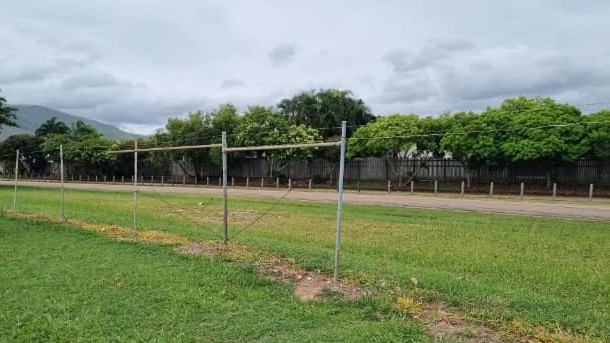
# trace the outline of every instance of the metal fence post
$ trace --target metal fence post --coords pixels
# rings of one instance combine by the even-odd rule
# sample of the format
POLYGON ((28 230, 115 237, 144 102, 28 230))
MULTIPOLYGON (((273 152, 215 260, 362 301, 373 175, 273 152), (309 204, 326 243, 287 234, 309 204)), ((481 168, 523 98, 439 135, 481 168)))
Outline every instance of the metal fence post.
POLYGON ((223 238, 225 246, 228 242, 228 206, 227 175, 228 164, 227 161, 227 145, 226 132, 223 131, 222 134, 222 171, 223 203, 223 238))
POLYGON ((16 151, 15 169, 14 182, 13 208, 13 212, 17 212, 17 197, 18 185, 19 165, 20 152, 18 148, 16 151))
POLYGON ((62 223, 66 224, 65 207, 65 198, 64 194, 65 182, 64 162, 63 157, 63 145, 60 145, 60 167, 61 189, 61 211, 62 223))
POLYGON ((338 281, 339 271, 340 244, 341 238, 342 213, 344 173, 345 166, 346 136, 346 129, 347 125, 345 120, 342 123, 342 131, 340 153, 340 161, 338 182, 337 221, 336 229, 335 246, 334 258, 333 277, 335 282, 338 281))
POLYGON ((133 215, 133 229, 137 231, 137 209, 138 179, 138 144, 137 140, 135 140, 134 147, 134 165, 133 188, 133 198, 134 202, 133 215))
POLYGON ((524 191, 525 189, 524 182, 521 182, 520 187, 520 200, 523 200, 524 198, 524 191))

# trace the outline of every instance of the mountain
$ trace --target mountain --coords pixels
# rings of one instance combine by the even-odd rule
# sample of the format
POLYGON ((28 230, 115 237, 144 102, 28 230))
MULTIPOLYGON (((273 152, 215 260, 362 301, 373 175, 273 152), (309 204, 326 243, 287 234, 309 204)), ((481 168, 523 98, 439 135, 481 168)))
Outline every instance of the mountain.
POLYGON ((19 127, 2 126, 0 134, 0 142, 12 135, 28 133, 33 135, 35 131, 41 124, 53 117, 57 117, 57 120, 63 122, 71 128, 72 123, 80 120, 94 127, 105 137, 112 140, 125 139, 133 139, 140 136, 134 134, 128 133, 121 130, 114 126, 106 124, 93 120, 87 119, 49 108, 41 106, 31 105, 9 105, 19 110, 16 113, 17 118, 16 122, 19 127))

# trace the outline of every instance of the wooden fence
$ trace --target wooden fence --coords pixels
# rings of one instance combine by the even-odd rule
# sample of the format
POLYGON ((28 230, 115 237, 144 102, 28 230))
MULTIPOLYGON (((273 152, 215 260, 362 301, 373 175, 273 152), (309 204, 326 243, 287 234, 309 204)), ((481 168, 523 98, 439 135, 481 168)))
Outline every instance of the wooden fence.
MULTIPOLYGON (((345 179, 353 181, 357 180, 366 181, 382 181, 391 180, 399 184, 410 180, 427 181, 457 182, 470 179, 474 183, 482 183, 492 181, 500 183, 516 184, 521 182, 532 183, 547 183, 549 176, 549 170, 545 164, 538 162, 516 163, 504 168, 495 168, 483 167, 472 170, 465 168, 460 161, 448 159, 397 159, 375 158, 360 158, 346 161, 345 168, 345 179)), ((228 171, 230 177, 241 178, 250 177, 254 178, 279 176, 294 179, 311 179, 331 180, 336 177, 339 163, 322 159, 315 159, 305 162, 294 162, 278 163, 282 168, 271 174, 267 161, 260 159, 249 159, 245 158, 234 160, 230 163, 228 171)), ((610 160, 590 160, 586 159, 559 166, 554 169, 554 181, 566 183, 585 184, 593 183, 600 184, 610 184, 610 160)), ((222 173, 219 167, 209 166, 203 172, 204 176, 218 176, 222 173)), ((178 167, 174 167, 173 172, 175 176, 181 176, 185 173, 178 167)))

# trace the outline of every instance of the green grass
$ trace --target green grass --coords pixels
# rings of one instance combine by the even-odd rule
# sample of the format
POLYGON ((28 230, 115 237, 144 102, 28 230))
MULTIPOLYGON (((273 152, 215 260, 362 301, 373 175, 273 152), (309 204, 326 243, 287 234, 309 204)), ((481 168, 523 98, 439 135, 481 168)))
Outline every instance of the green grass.
POLYGON ((291 286, 267 280, 246 268, 203 257, 185 256, 175 253, 168 247, 113 241, 97 233, 37 221, 4 217, 0 221, 0 259, 2 266, 0 277, 0 342, 284 342, 419 342, 426 339, 420 326, 389 316, 378 321, 371 313, 377 306, 373 299, 350 302, 340 301, 301 303, 293 297, 291 286))
MULTIPOLYGON (((470 213, 392 207, 347 205, 344 209, 343 232, 340 269, 342 278, 368 286, 382 296, 391 297, 400 288, 429 301, 443 301, 473 319, 504 330, 523 325, 532 328, 542 325, 551 331, 560 329, 582 338, 594 338, 601 342, 610 340, 610 272, 610 227, 607 222, 470 213), (415 289, 408 280, 415 276, 420 282, 415 289)), ((239 198, 230 198, 230 239, 258 250, 294 257, 301 266, 330 273, 332 269, 335 228, 336 204, 239 198)), ((139 227, 149 229, 165 230, 195 239, 220 239, 222 235, 221 199, 207 196, 139 193, 139 227)), ((70 191, 66 195, 68 217, 91 222, 131 226, 133 212, 132 193, 70 191)), ((59 190, 20 188, 19 211, 59 216, 59 190)), ((0 205, 10 209, 12 202, 10 188, 0 188, 0 205)))

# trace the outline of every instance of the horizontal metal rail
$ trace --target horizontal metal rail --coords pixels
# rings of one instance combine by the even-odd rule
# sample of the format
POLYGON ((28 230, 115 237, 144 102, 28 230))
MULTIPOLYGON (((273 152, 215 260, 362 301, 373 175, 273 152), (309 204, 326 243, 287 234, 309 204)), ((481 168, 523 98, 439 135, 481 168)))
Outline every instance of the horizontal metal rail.
POLYGON ((222 147, 222 144, 216 144, 198 145, 188 146, 166 147, 162 147, 138 149, 119 150, 115 151, 110 151, 107 153, 114 154, 129 153, 138 152, 161 151, 174 150, 197 149, 209 148, 218 147, 222 147))
POLYGON ((293 144, 275 145, 259 146, 237 147, 226 148, 225 151, 229 152, 246 151, 269 150, 276 150, 296 148, 308 148, 321 147, 340 146, 342 141, 337 141, 335 142, 329 142, 309 143, 293 144))
MULTIPOLYGON (((310 148, 321 147, 340 146, 342 141, 334 141, 332 142, 304 143, 296 144, 273 145, 240 147, 229 147, 224 150, 228 152, 246 151, 269 150, 275 150, 297 148, 310 148)), ((221 148, 223 144, 209 144, 205 145, 180 146, 172 147, 159 147, 151 148, 119 150, 113 151, 108 151, 109 154, 115 154, 139 152, 162 151, 176 150, 195 149, 212 148, 217 147, 221 148)))

